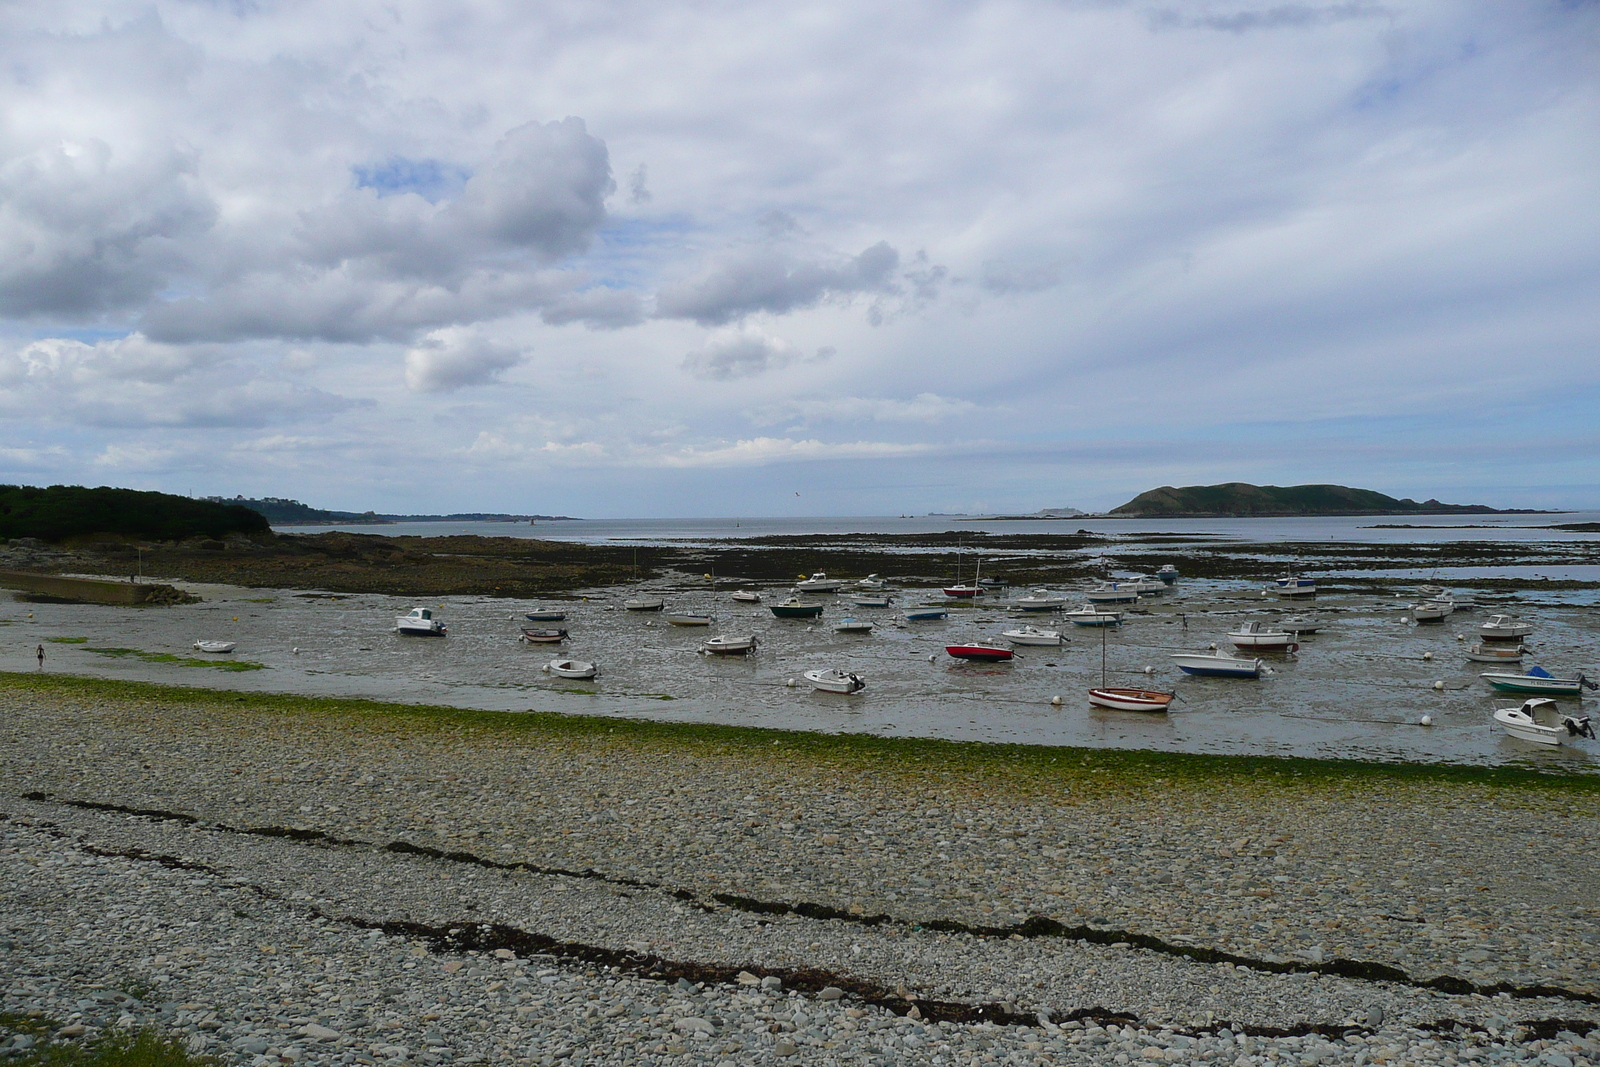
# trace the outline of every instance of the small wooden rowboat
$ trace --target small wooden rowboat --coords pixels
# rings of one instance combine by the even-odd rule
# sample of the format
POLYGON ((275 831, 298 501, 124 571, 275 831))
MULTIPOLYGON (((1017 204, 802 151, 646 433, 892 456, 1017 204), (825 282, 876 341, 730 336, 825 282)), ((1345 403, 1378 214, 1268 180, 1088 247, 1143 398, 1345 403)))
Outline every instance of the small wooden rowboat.
POLYGON ((1174 693, 1162 691, 1151 691, 1129 688, 1101 687, 1088 690, 1089 701, 1092 705, 1118 710, 1152 712, 1165 712, 1174 697, 1174 693))
POLYGON ((540 629, 522 628, 519 640, 529 643, 560 643, 568 638, 568 630, 564 628, 550 628, 540 629))

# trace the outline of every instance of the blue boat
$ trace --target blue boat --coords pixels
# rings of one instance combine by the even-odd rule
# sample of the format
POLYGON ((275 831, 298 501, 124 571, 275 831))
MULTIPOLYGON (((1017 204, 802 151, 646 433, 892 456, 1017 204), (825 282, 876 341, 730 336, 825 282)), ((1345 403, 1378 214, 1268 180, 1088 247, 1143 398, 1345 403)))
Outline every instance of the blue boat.
POLYGON ((941 608, 924 608, 922 609, 912 609, 905 612, 905 619, 910 622, 943 620, 948 618, 948 610, 941 608))
POLYGON ((1171 657, 1180 670, 1187 674, 1201 676, 1259 678, 1264 662, 1258 658, 1249 659, 1214 653, 1177 653, 1171 657))

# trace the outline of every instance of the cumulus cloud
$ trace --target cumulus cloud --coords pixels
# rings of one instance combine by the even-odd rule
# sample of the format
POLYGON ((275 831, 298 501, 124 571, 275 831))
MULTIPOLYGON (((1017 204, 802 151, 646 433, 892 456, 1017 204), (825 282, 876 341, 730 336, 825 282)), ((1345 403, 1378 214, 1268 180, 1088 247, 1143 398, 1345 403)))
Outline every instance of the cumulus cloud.
POLYGON ((721 381, 755 377, 790 364, 801 358, 801 353, 792 345, 754 328, 724 332, 713 336, 703 348, 689 354, 683 362, 683 369, 698 378, 721 381))
POLYGON ((106 142, 91 138, 82 142, 62 141, 0 158, 0 314, 22 318, 47 316, 93 316, 108 310, 134 306, 155 296, 180 264, 179 244, 207 230, 215 220, 216 208, 197 182, 194 152, 168 148, 133 157, 119 156, 106 142))
POLYGON ((253 371, 248 364, 211 348, 163 346, 136 335, 91 344, 64 338, 46 338, 0 353, 0 413, 12 417, 42 418, 103 427, 166 427, 259 426, 329 414, 353 407, 354 401, 253 371))
POLYGON ((416 392, 450 392, 469 386, 486 384, 524 360, 524 354, 516 348, 481 336, 470 330, 451 328, 433 332, 405 354, 405 376, 407 387, 416 392))
POLYGON ((828 298, 846 298, 863 293, 893 292, 900 255, 889 243, 881 241, 853 257, 834 263, 808 259, 770 247, 747 249, 728 254, 708 270, 690 281, 665 287, 657 293, 657 314, 664 318, 692 320, 704 326, 721 326, 761 311, 779 315, 814 306, 828 298))

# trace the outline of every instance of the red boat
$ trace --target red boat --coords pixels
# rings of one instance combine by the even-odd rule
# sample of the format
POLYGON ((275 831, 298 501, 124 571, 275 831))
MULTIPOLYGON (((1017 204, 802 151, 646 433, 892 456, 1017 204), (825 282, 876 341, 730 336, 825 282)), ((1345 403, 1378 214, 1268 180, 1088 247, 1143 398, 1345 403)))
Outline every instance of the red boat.
POLYGON ((984 595, 985 591, 981 586, 958 585, 943 589, 945 597, 956 598, 973 598, 984 595))
POLYGON ((1151 691, 1129 688, 1101 687, 1088 690, 1089 701, 1092 705, 1119 710, 1158 712, 1166 711, 1175 694, 1163 691, 1151 691))
POLYGON ((979 645, 958 645, 956 646, 947 646, 946 651, 950 656, 970 661, 993 662, 1010 661, 1014 656, 1014 651, 1009 648, 979 645))

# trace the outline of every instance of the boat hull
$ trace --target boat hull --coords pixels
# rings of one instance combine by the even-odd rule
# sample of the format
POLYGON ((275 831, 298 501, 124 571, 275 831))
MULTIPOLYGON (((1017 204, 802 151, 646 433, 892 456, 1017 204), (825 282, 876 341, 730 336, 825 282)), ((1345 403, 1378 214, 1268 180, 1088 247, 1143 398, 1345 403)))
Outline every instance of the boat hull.
POLYGON ((918 622, 943 620, 948 619, 948 612, 943 610, 935 609, 921 610, 908 611, 904 614, 907 621, 918 622))
POLYGON ((714 655, 735 655, 742 656, 750 654, 756 649, 758 642, 756 636, 751 636, 734 638, 725 636, 721 636, 708 639, 702 646, 702 652, 714 655))
POLYGON ((1015 646, 1058 647, 1062 645, 1063 639, 1060 633, 1052 631, 1041 631, 1015 630, 1003 632, 1003 636, 1015 646))
POLYGON ((537 611, 526 613, 524 617, 527 621, 544 622, 554 622, 565 621, 567 615, 566 611, 551 610, 547 611, 537 611))
POLYGON ((219 654, 232 653, 236 648, 236 642, 231 642, 199 640, 193 643, 193 649, 206 653, 219 654))
POLYGON ((1299 646, 1289 634, 1277 635, 1261 634, 1243 635, 1229 634, 1229 640, 1238 649, 1256 652, 1298 652, 1299 646))
POLYGON ((890 606, 890 597, 886 595, 869 595, 855 595, 850 598, 852 605, 856 607, 869 608, 886 608, 890 606))
POLYGON ((1169 692, 1109 687, 1091 688, 1088 692, 1089 702, 1095 706, 1117 710, 1152 712, 1165 712, 1175 695, 1169 692))
POLYGON ((817 691, 849 695, 860 691, 865 688, 866 682, 855 674, 834 669, 804 671, 805 680, 817 691))
POLYGON ((658 612, 664 610, 664 600, 657 598, 630 600, 624 602, 624 608, 629 611, 638 612, 658 612))
POLYGON ((946 651, 952 657, 974 662, 1003 662, 1012 660, 1015 654, 1013 650, 1008 648, 1004 649, 991 646, 971 645, 973 646, 947 646, 946 651))
POLYGON ((1195 654, 1174 654, 1171 658, 1181 671, 1189 675, 1212 677, 1259 678, 1262 666, 1260 659, 1240 659, 1232 657, 1195 654))
POLYGON ((1543 696, 1581 696, 1584 677, 1567 679, 1555 678, 1542 678, 1526 675, 1485 672, 1479 676, 1497 691, 1516 694, 1529 694, 1543 696))
POLYGON ((808 605, 774 605, 768 608, 776 618, 813 618, 821 616, 824 610, 822 604, 810 604, 808 605))
POLYGON ((598 666, 592 662, 571 660, 553 660, 544 668, 551 674, 561 678, 577 680, 587 680, 595 678, 598 673, 598 666))
POLYGON ((1494 721, 1511 737, 1532 743, 1553 746, 1562 745, 1570 739, 1596 736, 1588 716, 1565 715, 1555 709, 1553 703, 1547 700, 1530 700, 1520 707, 1497 709, 1493 714, 1494 721), (1551 721, 1542 722, 1538 719, 1541 711, 1551 721))
POLYGON ((1465 656, 1470 662, 1519 664, 1526 653, 1525 647, 1521 645, 1507 645, 1500 647, 1489 646, 1480 643, 1469 647, 1465 656))
POLYGON ((714 620, 713 616, 705 615, 681 614, 667 614, 666 621, 671 625, 684 627, 707 626, 711 625, 714 620))
POLYGON ((532 643, 559 643, 567 639, 569 632, 565 629, 523 629, 521 633, 521 640, 532 643))
POLYGON ((413 624, 411 625, 401 624, 396 627, 398 633, 403 636, 436 637, 443 637, 447 635, 447 629, 442 625, 429 626, 413 624))

